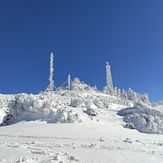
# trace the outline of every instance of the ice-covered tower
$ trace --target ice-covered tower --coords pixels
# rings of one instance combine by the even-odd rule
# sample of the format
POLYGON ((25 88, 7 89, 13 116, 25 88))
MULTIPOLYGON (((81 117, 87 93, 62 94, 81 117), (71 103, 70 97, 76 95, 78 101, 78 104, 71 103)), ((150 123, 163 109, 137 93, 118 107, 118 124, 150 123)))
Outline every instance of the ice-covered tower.
POLYGON ((50 68, 49 81, 49 85, 47 89, 48 92, 50 92, 54 91, 54 83, 53 76, 54 68, 53 70, 54 64, 54 56, 53 52, 51 52, 50 59, 50 68))
POLYGON ((69 74, 67 78, 68 84, 68 89, 71 90, 71 75, 69 74))
POLYGON ((106 84, 107 90, 111 90, 112 92, 113 88, 113 85, 111 71, 111 67, 110 69, 111 65, 110 67, 109 62, 106 62, 106 84))

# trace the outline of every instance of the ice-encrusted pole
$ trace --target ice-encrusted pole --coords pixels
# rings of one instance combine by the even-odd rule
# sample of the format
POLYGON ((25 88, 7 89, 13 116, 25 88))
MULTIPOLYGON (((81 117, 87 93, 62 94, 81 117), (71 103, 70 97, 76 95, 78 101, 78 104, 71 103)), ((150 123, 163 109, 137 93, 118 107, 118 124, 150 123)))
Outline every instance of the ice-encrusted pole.
POLYGON ((50 70, 49 81, 49 85, 47 89, 48 92, 53 92, 54 90, 54 82, 53 77, 54 67, 53 69, 54 65, 54 56, 53 52, 51 52, 50 59, 50 70))
POLYGON ((68 83, 68 90, 71 90, 71 75, 69 74, 67 79, 68 83))
POLYGON ((109 62, 106 62, 106 84, 107 90, 108 90, 112 91, 113 89, 113 85, 111 71, 111 67, 110 69, 111 65, 110 67, 109 62))

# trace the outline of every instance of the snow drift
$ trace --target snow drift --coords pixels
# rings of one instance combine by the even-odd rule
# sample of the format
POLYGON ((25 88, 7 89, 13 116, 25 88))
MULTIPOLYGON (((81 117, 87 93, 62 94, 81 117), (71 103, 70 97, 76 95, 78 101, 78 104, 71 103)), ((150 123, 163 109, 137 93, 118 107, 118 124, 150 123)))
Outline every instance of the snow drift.
POLYGON ((163 134, 163 115, 160 111, 152 109, 149 106, 140 104, 141 103, 136 103, 133 108, 128 108, 120 110, 118 114, 124 117, 124 120, 126 123, 131 125, 131 124, 139 131, 144 133, 155 134, 163 134))
POLYGON ((23 94, 15 95, 15 96, 12 100, 8 100, 8 102, 5 110, 6 114, 3 119, 3 125, 6 125, 18 122, 23 120, 27 121, 36 120, 41 120, 46 121, 50 123, 59 123, 57 122, 64 123, 80 122, 80 119, 77 113, 74 113, 71 109, 66 106, 64 102, 67 102, 64 100, 59 100, 59 96, 58 95, 46 93, 46 94, 33 95, 31 94, 23 94))

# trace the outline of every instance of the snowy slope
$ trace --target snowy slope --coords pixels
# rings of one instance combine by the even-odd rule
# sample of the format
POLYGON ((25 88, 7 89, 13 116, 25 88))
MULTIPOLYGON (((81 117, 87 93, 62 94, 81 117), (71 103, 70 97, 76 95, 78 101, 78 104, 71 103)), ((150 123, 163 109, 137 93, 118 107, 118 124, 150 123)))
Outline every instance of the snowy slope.
POLYGON ((92 109, 96 109, 96 112, 100 112, 100 108, 104 108, 109 109, 112 104, 121 105, 128 107, 133 105, 132 101, 126 99, 122 99, 118 97, 112 96, 99 92, 95 90, 90 87, 86 87, 86 91, 81 89, 86 86, 83 83, 83 87, 79 87, 79 88, 75 86, 71 91, 63 89, 60 89, 52 93, 46 92, 41 93, 36 95, 31 94, 5 95, 5 97, 0 98, 1 103, 1 107, 0 112, 6 112, 6 116, 3 119, 3 125, 13 124, 23 120, 29 121, 32 120, 39 120, 46 121, 50 123, 66 123, 81 122, 89 117, 88 116, 85 111, 90 108, 92 109), (82 109, 76 109, 80 107, 82 109), (6 99, 6 101, 3 100, 6 99))
POLYGON ((38 121, 24 122, 20 122, 12 125, 6 126, 0 128, 0 146, 1 150, 0 154, 1 162, 29 162, 35 163, 48 162, 50 163, 62 161, 65 162, 79 162, 84 163, 86 162, 119 163, 123 162, 128 163, 132 162, 137 163, 142 163, 146 162, 153 163, 159 163, 163 162, 163 136, 161 135, 144 134, 137 131, 123 128, 124 123, 121 117, 117 115, 117 112, 120 108, 114 105, 113 104, 112 109, 107 109, 101 110, 102 120, 98 121, 96 119, 92 120, 86 120, 82 123, 75 123, 57 124, 38 121))
MULTIPOLYGON (((128 163, 142 163, 146 162, 153 163, 159 163, 163 162, 163 135, 153 134, 153 129, 149 132, 147 132, 147 127, 146 123, 141 123, 143 131, 139 129, 139 125, 143 118, 147 116, 157 118, 148 120, 152 124, 154 124, 160 114, 159 109, 152 108, 147 104, 135 102, 132 100, 118 96, 113 96, 99 91, 77 80, 72 84, 72 90, 70 91, 66 89, 59 89, 54 92, 44 92, 36 95, 28 94, 4 95, 0 95, 0 120, 2 121, 2 125, 0 128, 0 162, 9 163, 52 163, 59 162, 104 163, 119 163, 123 162, 128 163), (129 129, 124 127, 128 122, 133 124, 136 129, 129 129), (142 132, 146 132, 151 134, 140 133, 142 132)), ((159 129, 162 124, 157 123, 158 126, 154 129, 159 129)), ((160 122, 162 122, 162 116, 160 116, 160 122)))

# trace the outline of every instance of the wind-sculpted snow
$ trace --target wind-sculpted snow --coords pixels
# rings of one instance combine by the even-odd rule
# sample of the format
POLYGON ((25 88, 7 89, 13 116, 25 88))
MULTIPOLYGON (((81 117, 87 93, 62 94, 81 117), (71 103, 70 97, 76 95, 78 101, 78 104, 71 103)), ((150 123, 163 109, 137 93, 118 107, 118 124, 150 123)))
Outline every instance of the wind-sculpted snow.
POLYGON ((15 95, 4 95, 0 94, 0 123, 4 122, 3 121, 3 117, 7 114, 5 113, 8 112, 8 108, 9 110, 8 106, 11 101, 15 99, 15 95))
MULTIPOLYGON (((3 120, 3 125, 10 124, 25 120, 25 121, 38 120, 46 121, 49 123, 68 123, 81 122, 83 115, 85 120, 88 115, 90 116, 88 112, 83 112, 87 109, 107 109, 111 108, 112 104, 121 105, 126 107, 130 107, 134 105, 134 101, 128 99, 126 95, 122 97, 119 89, 118 94, 110 94, 100 91, 96 87, 92 87, 80 81, 79 79, 75 78, 71 83, 71 90, 67 90, 66 88, 58 88, 57 90, 48 92, 46 91, 36 95, 31 94, 27 94, 5 95, 0 95, 0 124, 3 120)), ((130 91, 129 98, 133 93, 137 102, 138 99, 133 91, 130 91)), ((117 92, 117 90, 114 91, 117 92)))
POLYGON ((57 122, 64 123, 71 123, 81 121, 78 119, 80 119, 77 113, 75 113, 64 103, 68 102, 61 97, 63 96, 59 96, 55 94, 51 94, 48 93, 44 94, 35 95, 29 94, 31 95, 25 94, 15 95, 15 99, 10 100, 8 103, 8 108, 6 111, 6 115, 3 119, 3 125, 8 124, 16 123, 18 121, 27 120, 25 121, 38 120, 44 120, 50 123, 59 123, 57 122))
POLYGON ((78 89, 76 84, 75 90, 58 89, 54 92, 44 92, 37 95, 29 94, 6 95, 5 97, 0 97, 1 105, 1 110, 3 112, 1 118, 3 121, 3 125, 6 125, 14 123, 25 120, 26 121, 37 120, 41 120, 46 121, 49 123, 68 123, 81 122, 81 116, 89 116, 84 111, 88 108, 97 109, 104 108, 109 109, 112 104, 123 105, 127 107, 133 104, 129 100, 125 99, 124 100, 120 98, 104 94, 86 85, 79 84, 80 89, 78 89), (83 111, 80 109, 78 108, 83 108, 83 111), (2 117, 5 115, 4 119, 2 117), (77 113, 80 112, 80 114, 77 113))
POLYGON ((127 123, 133 124, 135 128, 139 131, 144 133, 155 134, 163 134, 163 114, 161 112, 150 108, 145 105, 145 106, 139 104, 135 104, 133 108, 128 108, 120 110, 118 114, 124 117, 124 121, 127 123))

